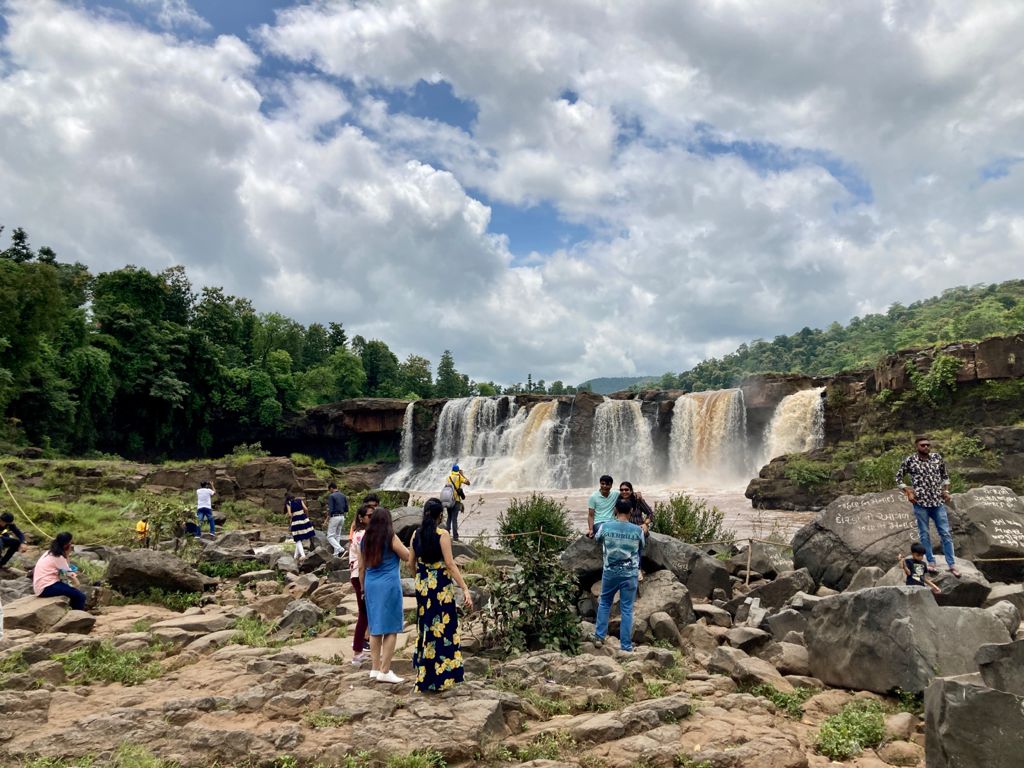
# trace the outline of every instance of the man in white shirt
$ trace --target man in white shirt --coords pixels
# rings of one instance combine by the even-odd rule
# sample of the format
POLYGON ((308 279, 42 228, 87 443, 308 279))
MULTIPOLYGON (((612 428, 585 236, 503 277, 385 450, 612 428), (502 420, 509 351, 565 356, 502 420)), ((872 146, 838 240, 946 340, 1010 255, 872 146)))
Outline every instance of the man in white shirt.
MULTIPOLYGON (((197 492, 197 514, 199 529, 200 532, 204 519, 208 520, 210 533, 211 535, 215 535, 215 524, 213 516, 212 503, 212 497, 215 492, 212 488, 210 482, 203 482, 197 492)), ((197 532, 197 538, 199 538, 199 533, 197 532)))

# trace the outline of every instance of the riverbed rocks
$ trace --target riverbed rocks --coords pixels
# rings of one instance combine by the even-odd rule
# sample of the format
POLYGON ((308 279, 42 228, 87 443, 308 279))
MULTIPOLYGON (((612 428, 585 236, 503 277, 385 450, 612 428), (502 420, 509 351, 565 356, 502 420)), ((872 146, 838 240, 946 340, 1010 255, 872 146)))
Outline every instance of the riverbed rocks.
POLYGON ((958 556, 977 561, 978 566, 986 576, 993 580, 1006 581, 1020 581, 1024 576, 1024 501, 1008 488, 996 486, 984 486, 955 495, 951 520, 958 556))
POLYGON ((804 634, 811 674, 829 685, 884 693, 897 689, 914 693, 924 691, 935 676, 965 674, 974 670, 973 654, 982 644, 1009 642, 1010 636, 1005 625, 997 616, 981 608, 939 607, 928 589, 905 587, 875 587, 822 599, 814 605, 804 634))
POLYGON ((729 597, 732 593, 732 583, 728 569, 721 561, 709 556, 697 547, 670 536, 653 532, 648 536, 643 558, 644 570, 669 570, 686 586, 692 596, 699 598, 711 598, 716 589, 721 589, 729 597))

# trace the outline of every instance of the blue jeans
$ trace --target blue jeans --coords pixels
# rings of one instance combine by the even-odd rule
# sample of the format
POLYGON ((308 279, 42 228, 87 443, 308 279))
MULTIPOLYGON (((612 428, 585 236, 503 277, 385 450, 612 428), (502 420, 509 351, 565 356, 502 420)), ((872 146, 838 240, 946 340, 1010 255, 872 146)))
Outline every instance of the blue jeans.
POLYGON ((929 520, 934 520, 936 528, 941 539, 942 549, 947 565, 952 568, 955 564, 954 547, 945 505, 940 505, 936 507, 927 507, 914 503, 913 507, 921 544, 925 547, 928 563, 934 565, 934 557, 929 528, 929 520))
POLYGON ((208 508, 201 508, 197 510, 197 516, 200 529, 201 529, 204 518, 208 521, 210 532, 211 535, 215 535, 215 524, 212 510, 208 508))
POLYGON ((72 610, 84 610, 86 602, 85 594, 79 590, 63 582, 58 581, 44 588, 40 594, 40 597, 53 597, 64 596, 69 598, 72 610))
POLYGON ((637 572, 623 573, 611 571, 607 571, 603 574, 602 583, 602 588, 597 615, 596 635, 602 639, 607 635, 610 612, 615 594, 619 593, 621 619, 620 634, 620 646, 625 652, 633 649, 632 642, 633 610, 638 584, 637 572))

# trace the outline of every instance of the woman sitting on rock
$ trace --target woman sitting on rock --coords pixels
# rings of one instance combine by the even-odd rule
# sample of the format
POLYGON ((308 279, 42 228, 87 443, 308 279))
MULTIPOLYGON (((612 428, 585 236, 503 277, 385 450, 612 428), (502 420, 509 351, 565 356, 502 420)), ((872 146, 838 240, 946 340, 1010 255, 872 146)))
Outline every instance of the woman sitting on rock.
POLYGON ((400 561, 410 561, 411 554, 394 532, 390 510, 381 507, 374 510, 361 544, 359 571, 367 612, 371 651, 371 679, 389 683, 400 683, 404 680, 389 669, 397 641, 397 635, 404 628, 404 619, 400 578, 400 561))
POLYGON ((619 498, 628 501, 631 505, 632 511, 630 515, 629 522, 641 526, 645 534, 649 532, 653 519, 653 511, 639 493, 634 491, 632 483, 627 481, 621 481, 619 489, 619 498))
POLYGON ((308 509, 304 500, 300 497, 294 497, 290 494, 285 495, 285 511, 290 517, 290 532, 295 544, 295 555, 297 560, 303 560, 306 555, 303 542, 309 541, 311 552, 315 547, 315 531, 308 517, 308 509))
POLYGON ((417 641, 413 661, 417 676, 416 686, 421 693, 446 690, 463 681, 464 674, 458 626, 455 583, 462 589, 466 608, 473 609, 472 598, 452 554, 452 541, 449 532, 438 526, 445 507, 439 499, 431 498, 425 503, 423 521, 415 533, 412 544, 416 559, 417 641))
POLYGON ((61 532, 54 539, 47 552, 40 557, 35 566, 33 574, 33 592, 40 597, 53 597, 64 596, 69 598, 72 610, 85 610, 86 595, 77 588, 79 582, 76 570, 69 562, 67 558, 72 549, 72 534, 68 532, 61 532))

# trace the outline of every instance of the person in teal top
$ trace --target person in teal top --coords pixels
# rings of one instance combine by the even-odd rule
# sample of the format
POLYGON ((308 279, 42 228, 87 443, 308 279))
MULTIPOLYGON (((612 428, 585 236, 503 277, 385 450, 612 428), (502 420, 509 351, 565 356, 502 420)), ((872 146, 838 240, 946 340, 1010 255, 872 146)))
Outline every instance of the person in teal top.
POLYGON ((593 538, 601 526, 614 518, 615 505, 619 498, 619 491, 612 491, 613 479, 610 475, 602 475, 599 480, 599 490, 591 494, 588 501, 588 529, 587 536, 593 538))
POLYGON ((633 608, 638 586, 638 576, 641 556, 645 543, 645 536, 641 527, 629 522, 629 518, 633 510, 632 503, 624 498, 615 504, 615 519, 600 525, 595 538, 602 543, 603 553, 602 587, 597 614, 595 634, 591 639, 597 647, 602 646, 607 633, 610 614, 614 597, 618 593, 621 616, 620 637, 620 648, 624 651, 632 651, 633 608))

